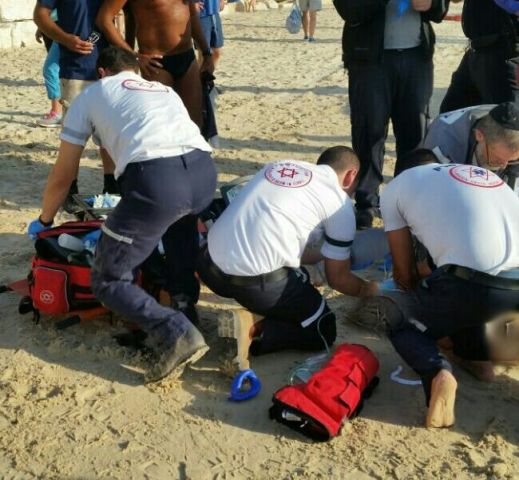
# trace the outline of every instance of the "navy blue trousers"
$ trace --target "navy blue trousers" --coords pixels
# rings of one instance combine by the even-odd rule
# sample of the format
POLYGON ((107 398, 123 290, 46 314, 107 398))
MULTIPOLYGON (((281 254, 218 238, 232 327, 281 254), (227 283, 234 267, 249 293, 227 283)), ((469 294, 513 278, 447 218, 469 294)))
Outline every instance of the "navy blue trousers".
POLYGON ((405 154, 417 147, 425 134, 429 113, 429 104, 433 87, 433 64, 431 59, 425 59, 421 47, 402 50, 386 50, 381 63, 371 64, 353 64, 348 67, 352 138, 353 147, 361 162, 358 185, 355 196, 357 208, 362 209, 379 206, 379 187, 383 180, 382 173, 389 120, 391 119, 396 140, 397 164, 405 154))
POLYGON ((336 320, 321 294, 309 281, 309 276, 304 269, 289 269, 288 274, 285 278, 272 282, 259 282, 244 286, 233 285, 228 279, 209 268, 211 261, 206 250, 199 256, 198 271, 203 282, 215 293, 223 297, 235 299, 239 304, 254 313, 264 316, 261 340, 252 344, 251 351, 253 355, 273 352, 286 349, 315 350, 323 350, 326 345, 331 346, 336 338, 336 320))
POLYGON ((165 250, 168 284, 174 286, 185 281, 189 285, 196 281, 194 277, 198 247, 198 237, 196 233, 196 215, 212 201, 216 185, 216 171, 209 153, 196 150, 184 155, 129 164, 120 179, 121 201, 106 221, 97 247, 95 263, 92 272, 92 285, 95 296, 111 310, 134 323, 160 343, 170 344, 186 331, 190 321, 180 312, 160 305, 155 299, 134 283, 136 270, 149 256, 162 238, 165 250), (178 277, 186 274, 187 280, 178 277))
POLYGON ((463 108, 485 104, 496 104, 508 101, 519 101, 519 89, 515 80, 515 70, 516 64, 511 61, 518 51, 499 42, 494 45, 476 50, 471 48, 467 49, 457 69, 453 74, 449 87, 440 107, 440 113, 443 113, 463 108))
POLYGON ((389 337, 393 345, 402 358, 421 376, 427 394, 432 378, 442 369, 452 370, 451 365, 438 349, 436 342, 440 338, 450 336, 455 338, 463 335, 464 331, 473 331, 501 313, 513 310, 519 310, 519 292, 515 290, 507 290, 485 286, 456 277, 437 269, 412 292, 388 292, 387 296, 395 301, 399 312, 390 317, 389 337))

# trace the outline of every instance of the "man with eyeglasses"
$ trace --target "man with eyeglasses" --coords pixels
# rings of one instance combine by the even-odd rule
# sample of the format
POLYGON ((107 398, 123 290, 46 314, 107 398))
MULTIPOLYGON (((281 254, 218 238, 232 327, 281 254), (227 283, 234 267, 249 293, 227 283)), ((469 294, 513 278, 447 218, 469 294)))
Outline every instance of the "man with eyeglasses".
POLYGON ((496 105, 483 105, 457 110, 439 115, 431 124, 424 140, 422 146, 433 151, 441 163, 461 163, 479 166, 493 171, 500 177, 504 179, 511 188, 515 188, 516 178, 519 174, 519 108, 514 102, 506 102, 496 105))

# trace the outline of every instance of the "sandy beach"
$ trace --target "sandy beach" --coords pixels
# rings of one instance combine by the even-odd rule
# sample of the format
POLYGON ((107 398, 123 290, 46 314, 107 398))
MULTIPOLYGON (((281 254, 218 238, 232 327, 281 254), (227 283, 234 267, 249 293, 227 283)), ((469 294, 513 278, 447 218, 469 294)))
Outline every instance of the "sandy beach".
MULTIPOLYGON (((38 324, 17 312, 19 297, 13 293, 0 294, 0 479, 193 479, 321 479, 356 480, 379 479, 519 479, 519 367, 500 367, 494 383, 480 383, 458 368, 455 372, 459 382, 455 428, 435 432, 422 427, 425 411, 421 387, 401 385, 390 380, 390 373, 403 363, 386 339, 360 329, 348 322, 347 314, 355 302, 324 289, 338 317, 339 342, 363 343, 372 349, 381 361, 380 385, 358 418, 346 424, 337 438, 327 444, 315 444, 267 418, 273 392, 287 383, 290 370, 309 355, 290 352, 252 359, 252 366, 264 384, 258 398, 238 405, 227 400, 231 380, 218 370, 228 344, 217 336, 215 319, 218 311, 233 305, 204 289, 200 303, 202 330, 212 350, 192 368, 186 370, 180 381, 149 389, 143 385, 141 355, 117 345, 111 336, 123 330, 119 324, 104 318, 57 332, 53 319, 45 318, 38 324)), ((330 4, 319 14, 315 45, 302 42, 302 35, 290 35, 283 29, 287 9, 232 14, 223 18, 226 40, 223 57, 217 71, 220 148, 214 152, 221 182, 254 172, 263 164, 280 158, 314 161, 323 149, 334 144, 351 144, 346 74, 341 63, 341 21, 330 4)), ((49 109, 41 73, 45 52, 43 48, 2 51, 0 93, 0 285, 26 277, 34 247, 26 234, 28 222, 37 217, 47 174, 56 157, 59 130, 36 127, 34 122, 49 109)), ((430 112, 435 115, 466 44, 458 21, 436 25, 435 90, 430 112)), ((88 143, 80 174, 80 191, 87 193, 99 192, 102 185, 101 165, 93 144, 88 143)), ((394 139, 388 139, 386 169, 389 177, 394 165, 394 139)), ((406 367, 401 376, 415 378, 406 367)))

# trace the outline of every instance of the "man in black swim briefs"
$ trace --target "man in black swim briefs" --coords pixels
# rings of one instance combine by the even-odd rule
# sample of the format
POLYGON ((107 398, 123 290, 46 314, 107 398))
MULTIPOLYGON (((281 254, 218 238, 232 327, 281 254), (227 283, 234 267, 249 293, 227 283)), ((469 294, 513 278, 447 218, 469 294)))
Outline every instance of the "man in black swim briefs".
POLYGON ((138 59, 142 76, 148 80, 155 80, 173 88, 178 93, 187 109, 192 120, 200 127, 202 126, 202 90, 200 75, 205 72, 214 73, 214 64, 211 51, 204 37, 195 3, 184 0, 105 0, 100 9, 96 21, 98 26, 110 43, 132 51, 133 36, 137 39, 139 47, 138 59), (123 7, 128 20, 128 27, 127 43, 115 27, 113 20, 123 7), (204 59, 200 67, 194 60, 193 39, 201 49, 204 59))

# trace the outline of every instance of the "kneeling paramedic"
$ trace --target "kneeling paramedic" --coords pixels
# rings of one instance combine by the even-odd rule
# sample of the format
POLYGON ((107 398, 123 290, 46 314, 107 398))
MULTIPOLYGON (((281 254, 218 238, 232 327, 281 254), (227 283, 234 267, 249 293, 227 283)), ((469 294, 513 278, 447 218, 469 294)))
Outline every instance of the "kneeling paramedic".
POLYGON ((389 337, 398 353, 421 377, 428 407, 426 427, 448 427, 454 423, 454 408, 457 383, 452 373, 452 366, 440 352, 436 344, 438 339, 449 336, 455 340, 500 315, 517 312, 519 307, 519 199, 497 174, 478 166, 469 165, 433 163, 414 167, 402 172, 388 184, 381 197, 381 210, 393 259, 394 279, 402 291, 384 291, 389 300, 384 301, 383 310, 389 330, 389 337), (426 279, 420 280, 417 273, 411 234, 415 236, 427 250, 437 268, 426 279))
POLYGON ((319 158, 317 164, 288 160, 269 164, 252 178, 209 231, 207 248, 202 254, 197 268, 202 281, 218 295, 234 299, 249 311, 237 310, 219 318, 220 335, 238 339, 238 354, 243 364, 248 353, 258 355, 285 349, 320 350, 332 344, 336 337, 335 315, 331 312, 319 291, 310 283, 308 274, 299 266, 310 259, 304 257, 305 246, 317 237, 325 235, 321 252, 324 257, 327 281, 331 287, 345 294, 356 296, 369 296, 379 291, 376 283, 364 281, 350 272, 350 249, 355 233, 355 219, 352 202, 348 195, 353 189, 359 168, 358 158, 349 147, 338 146, 327 149, 319 158))
POLYGON ((138 75, 138 63, 134 55, 115 46, 102 51, 97 64, 100 80, 82 92, 72 104, 65 119, 58 159, 50 174, 44 194, 42 213, 28 228, 31 235, 52 225, 54 217, 65 198, 85 145, 90 136, 109 152, 116 165, 115 175, 121 188, 121 201, 103 225, 92 273, 92 287, 95 295, 110 309, 137 325, 148 334, 149 343, 159 352, 157 361, 146 374, 146 381, 156 381, 170 374, 180 374, 184 365, 200 358, 208 348, 202 336, 181 311, 164 307, 133 282, 136 269, 146 260, 162 238, 166 255, 166 267, 171 295, 179 279, 177 275, 187 275, 180 281, 194 282, 194 271, 197 249, 196 217, 212 200, 216 184, 216 173, 210 154, 210 148, 189 116, 181 100, 173 90, 157 82, 148 82, 138 75), (194 226, 193 234, 186 224, 194 226))

